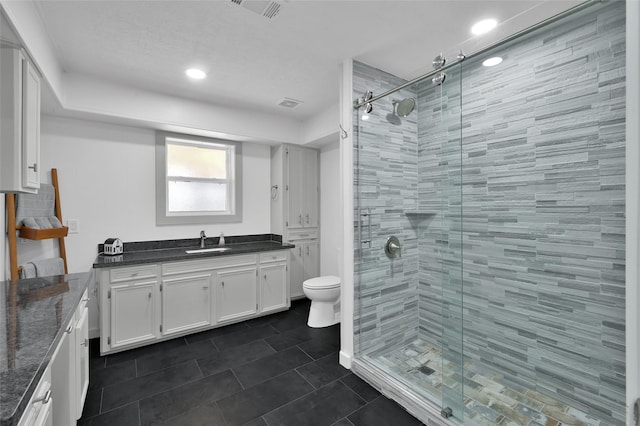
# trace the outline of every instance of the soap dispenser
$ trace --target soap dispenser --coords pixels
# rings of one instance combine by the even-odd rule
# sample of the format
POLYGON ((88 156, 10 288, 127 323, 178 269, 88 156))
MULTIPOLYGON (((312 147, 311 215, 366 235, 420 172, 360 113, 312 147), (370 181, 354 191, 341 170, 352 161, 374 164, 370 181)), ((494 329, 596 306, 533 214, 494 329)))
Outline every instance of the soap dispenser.
POLYGON ((224 233, 221 232, 220 235, 218 245, 219 247, 223 247, 225 244, 224 233))

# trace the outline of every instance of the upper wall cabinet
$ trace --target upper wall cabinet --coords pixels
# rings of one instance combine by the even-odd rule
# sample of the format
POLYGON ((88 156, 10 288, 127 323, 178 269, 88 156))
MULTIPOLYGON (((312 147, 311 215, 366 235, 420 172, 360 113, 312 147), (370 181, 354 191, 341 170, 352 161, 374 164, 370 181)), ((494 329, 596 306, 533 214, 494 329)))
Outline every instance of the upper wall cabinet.
POLYGON ((23 50, 15 47, 2 45, 0 49, 0 102, 0 192, 25 192, 36 193, 40 185, 40 102, 41 78, 35 67, 27 57, 23 50))
POLYGON ((319 206, 319 171, 318 150, 291 145, 283 145, 272 148, 272 232, 279 234, 286 235, 288 229, 311 228, 318 228, 319 206))

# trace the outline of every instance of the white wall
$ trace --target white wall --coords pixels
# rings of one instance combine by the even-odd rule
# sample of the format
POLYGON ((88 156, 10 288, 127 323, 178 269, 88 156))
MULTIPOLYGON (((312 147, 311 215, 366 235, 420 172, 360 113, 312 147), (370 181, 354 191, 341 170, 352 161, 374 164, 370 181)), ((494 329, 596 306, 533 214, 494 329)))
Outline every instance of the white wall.
POLYGON ((320 275, 339 275, 339 256, 341 255, 342 237, 340 186, 340 156, 338 136, 336 136, 336 141, 321 147, 320 156, 320 204, 321 208, 320 217, 321 224, 320 229, 320 257, 321 261, 320 270, 320 275))
MULTIPOLYGON (((83 272, 89 270, 97 254, 97 244, 109 237, 120 237, 124 242, 170 239, 197 238, 202 228, 210 236, 216 236, 221 232, 230 235, 270 233, 269 205, 270 201, 270 146, 248 143, 243 144, 243 223, 204 225, 155 226, 155 135, 152 130, 48 116, 42 116, 41 158, 44 180, 50 182, 49 170, 53 167, 58 168, 63 219, 79 219, 79 234, 70 234, 66 239, 69 272, 83 272)), ((57 245, 52 241, 26 241, 18 244, 19 264, 37 258, 52 257, 57 245)))

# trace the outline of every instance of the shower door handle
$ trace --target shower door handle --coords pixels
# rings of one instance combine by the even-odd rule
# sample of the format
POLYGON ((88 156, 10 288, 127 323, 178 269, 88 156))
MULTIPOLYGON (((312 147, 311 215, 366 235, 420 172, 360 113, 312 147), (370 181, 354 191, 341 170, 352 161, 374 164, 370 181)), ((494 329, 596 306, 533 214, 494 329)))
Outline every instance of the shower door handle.
MULTIPOLYGON (((368 231, 368 239, 364 240, 361 239, 360 243, 363 244, 368 244, 369 249, 370 248, 372 247, 372 234, 371 213, 371 209, 367 209, 366 213, 360 213, 361 218, 362 216, 367 217, 368 225, 367 223, 368 231)), ((362 231, 361 229, 360 232, 362 231)))

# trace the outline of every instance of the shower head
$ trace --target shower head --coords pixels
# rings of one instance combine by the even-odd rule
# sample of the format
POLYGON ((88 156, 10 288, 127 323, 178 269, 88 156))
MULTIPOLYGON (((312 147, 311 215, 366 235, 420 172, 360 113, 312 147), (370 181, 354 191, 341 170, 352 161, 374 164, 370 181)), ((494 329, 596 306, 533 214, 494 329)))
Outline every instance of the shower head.
POLYGON ((414 98, 407 98, 400 101, 396 100, 392 101, 396 107, 396 115, 400 117, 406 117, 415 109, 416 102, 414 98))
POLYGON ((394 125, 401 125, 402 123, 396 112, 397 104, 398 101, 394 100, 392 101, 393 107, 393 112, 386 114, 386 118, 388 122, 394 125))
POLYGON ((386 118, 389 123, 396 125, 400 125, 402 122, 399 117, 406 117, 414 110, 416 102, 414 98, 407 98, 402 100, 392 99, 393 108, 394 108, 392 113, 387 114, 386 118))

